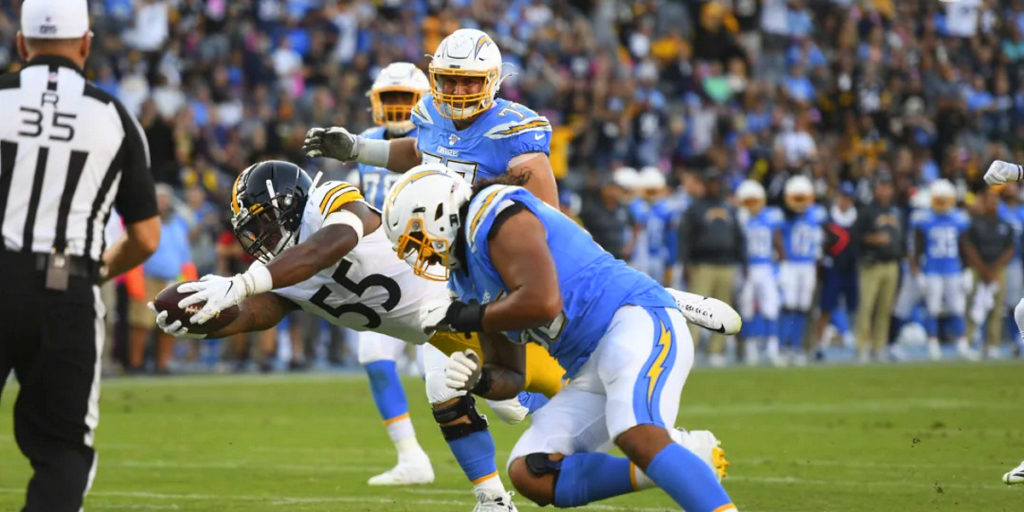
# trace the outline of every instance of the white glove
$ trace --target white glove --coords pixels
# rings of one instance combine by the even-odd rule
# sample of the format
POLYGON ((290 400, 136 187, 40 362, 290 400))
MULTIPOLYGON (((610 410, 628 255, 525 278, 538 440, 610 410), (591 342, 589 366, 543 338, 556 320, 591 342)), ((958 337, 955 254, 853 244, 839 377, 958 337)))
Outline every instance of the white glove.
POLYGON ((468 349, 466 350, 452 353, 446 361, 444 373, 446 386, 452 389, 460 391, 470 391, 479 381, 482 371, 479 358, 473 350, 468 349))
POLYGON ((179 302, 178 307, 184 309, 191 305, 205 302, 202 308, 190 318, 190 322, 197 325, 203 324, 224 310, 239 304, 247 297, 268 291, 272 288, 272 279, 268 269, 264 266, 253 266, 244 273, 236 275, 230 278, 208 274, 199 281, 180 284, 177 289, 180 293, 192 293, 179 302))
POLYGON ((426 335, 432 335, 438 330, 440 325, 444 323, 449 308, 453 302, 451 298, 438 298, 425 301, 423 305, 421 305, 419 313, 419 320, 421 328, 426 335))
POLYGON ((312 128, 307 132, 302 149, 308 157, 313 158, 322 156, 344 161, 355 160, 359 153, 359 136, 353 134, 343 127, 331 127, 326 129, 322 128, 312 128))
POLYGON ((166 310, 162 311, 157 310, 153 302, 148 302, 148 307, 156 316, 156 324, 159 329, 165 333, 178 338, 187 338, 202 339, 206 337, 206 334, 202 334, 190 333, 187 327, 183 326, 180 320, 176 320, 168 325, 167 320, 168 313, 166 310))
POLYGON ((1024 168, 1020 165, 995 159, 991 164, 984 176, 984 181, 989 185, 1001 185, 1010 182, 1020 182, 1024 177, 1024 168))

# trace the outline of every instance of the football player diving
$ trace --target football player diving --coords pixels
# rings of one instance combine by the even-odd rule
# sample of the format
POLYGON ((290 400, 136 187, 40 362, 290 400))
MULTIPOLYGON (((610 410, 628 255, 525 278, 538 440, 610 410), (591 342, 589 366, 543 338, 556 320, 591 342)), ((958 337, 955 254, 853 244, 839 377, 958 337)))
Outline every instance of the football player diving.
MULTIPOLYGON (((420 327, 418 316, 425 301, 449 294, 444 284, 417 278, 409 267, 397 259, 381 229, 381 214, 364 200, 356 186, 333 180, 315 186, 306 171, 288 162, 268 161, 255 164, 240 173, 233 187, 231 203, 233 229, 242 247, 258 260, 248 271, 231 277, 205 276, 203 280, 177 285, 179 293, 192 293, 178 304, 182 308, 204 304, 189 320, 193 324, 203 324, 225 309, 239 305, 239 316, 220 330, 201 336, 179 321, 167 322, 168 312, 157 312, 157 326, 176 337, 219 337, 273 327, 289 312, 300 308, 341 326, 372 331, 415 344, 431 343, 424 346, 425 358, 441 363, 425 367, 427 392, 443 434, 467 476, 491 468, 495 474, 494 445, 485 417, 476 412, 473 398, 444 386, 444 354, 469 349, 480 351, 477 337, 439 333, 429 337, 420 327)), ((560 389, 563 370, 538 346, 527 356, 530 382, 523 388, 550 397, 560 389)), ((515 511, 503 487, 494 493, 478 492, 477 511, 515 511)), ((520 421, 530 412, 516 399, 488 403, 502 420, 513 423, 520 421)))
POLYGON ((681 392, 693 362, 694 347, 677 301, 661 285, 601 249, 584 229, 521 186, 528 177, 512 175, 471 185, 443 165, 432 163, 412 168, 393 186, 384 206, 384 228, 396 252, 421 277, 448 281, 455 298, 438 298, 428 303, 420 315, 424 331, 457 333, 482 332, 483 363, 469 351, 452 353, 445 366, 446 386, 497 400, 515 397, 525 385, 525 348, 540 345, 559 361, 570 380, 563 389, 533 415, 531 424, 513 448, 508 463, 509 477, 518 491, 538 504, 570 508, 657 485, 688 512, 725 512, 737 510, 718 480, 725 459, 714 443, 690 450, 672 438, 681 392), (618 457, 605 453, 613 444, 627 455, 618 457))

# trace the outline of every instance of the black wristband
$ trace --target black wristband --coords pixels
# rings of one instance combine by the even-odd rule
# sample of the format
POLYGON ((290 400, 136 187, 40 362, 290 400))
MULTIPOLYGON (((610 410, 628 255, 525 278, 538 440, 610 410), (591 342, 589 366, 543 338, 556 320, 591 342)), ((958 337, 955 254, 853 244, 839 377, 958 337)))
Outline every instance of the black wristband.
POLYGON ((469 303, 453 302, 447 313, 447 320, 453 331, 458 332, 479 332, 483 330, 482 325, 482 321, 486 305, 478 303, 474 301, 469 303))
POLYGON ((492 386, 492 382, 491 373, 486 367, 482 367, 479 380, 470 390, 471 393, 482 396, 489 392, 492 386))

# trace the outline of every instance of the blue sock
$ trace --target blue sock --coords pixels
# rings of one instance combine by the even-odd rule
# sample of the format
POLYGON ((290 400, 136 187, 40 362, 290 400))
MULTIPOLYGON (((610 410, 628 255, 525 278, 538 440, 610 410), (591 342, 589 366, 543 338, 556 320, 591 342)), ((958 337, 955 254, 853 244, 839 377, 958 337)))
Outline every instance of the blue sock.
POLYGON ((387 421, 409 413, 407 400, 398 375, 395 361, 381 360, 364 365, 369 378, 372 396, 382 419, 387 421))
POLYGON ((521 405, 525 407, 529 410, 529 414, 532 414, 548 402, 548 398, 542 394, 538 393, 524 391, 519 393, 517 397, 521 405))
POLYGON ((493 438, 489 430, 475 432, 463 437, 448 442, 449 447, 468 479, 474 483, 498 472, 495 461, 496 449, 493 438))
POLYGON ((958 338, 964 336, 966 330, 965 325, 965 319, 961 314, 956 316, 951 316, 947 318, 947 332, 951 337, 958 338))
POLYGON ((581 506, 596 501, 632 492, 635 490, 632 484, 632 465, 626 457, 617 457, 603 453, 577 453, 567 457, 561 461, 561 468, 554 490, 553 505, 560 508, 581 506))
POLYGON ((832 314, 831 323, 835 326, 839 333, 844 335, 850 332, 850 322, 849 317, 846 311, 842 309, 838 309, 832 314))
POLYGON ((931 315, 926 315, 924 322, 924 326, 928 337, 933 338, 938 336, 939 330, 938 319, 931 315))
POLYGON ((783 311, 780 315, 779 323, 778 324, 779 329, 780 347, 788 347, 793 325, 793 317, 791 311, 783 311))
POLYGON ((730 504, 731 500, 710 468, 696 455, 676 443, 670 443, 652 459, 645 471, 646 475, 687 512, 711 512, 730 504))
POLYGON ((807 313, 801 312, 794 312, 794 324, 793 331, 791 334, 792 338, 791 342, 794 349, 800 349, 802 346, 806 328, 807 318, 807 313))

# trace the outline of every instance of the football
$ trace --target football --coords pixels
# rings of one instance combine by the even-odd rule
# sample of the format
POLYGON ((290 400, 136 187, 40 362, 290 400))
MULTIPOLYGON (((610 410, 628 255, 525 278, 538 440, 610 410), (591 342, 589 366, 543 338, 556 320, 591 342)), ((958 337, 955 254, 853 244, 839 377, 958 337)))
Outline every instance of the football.
POLYGON ((237 318, 239 311, 238 306, 233 306, 222 311, 218 315, 201 325, 192 324, 189 318, 201 309, 204 303, 195 304, 183 309, 178 307, 178 303, 191 293, 178 292, 178 286, 190 281, 186 281, 172 284, 163 290, 152 300, 157 311, 168 311, 167 323, 172 323, 176 320, 181 320, 191 333, 202 334, 207 334, 218 331, 237 318))

